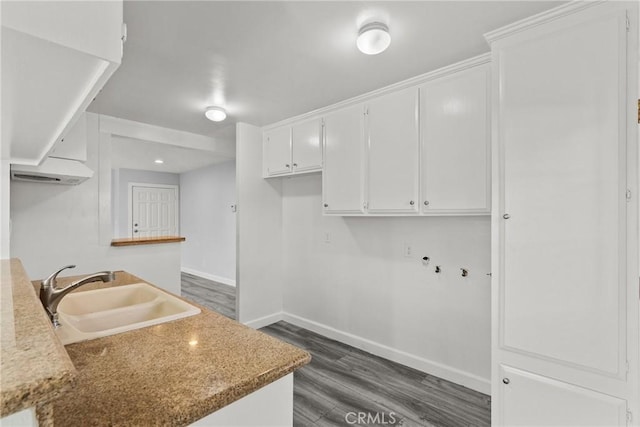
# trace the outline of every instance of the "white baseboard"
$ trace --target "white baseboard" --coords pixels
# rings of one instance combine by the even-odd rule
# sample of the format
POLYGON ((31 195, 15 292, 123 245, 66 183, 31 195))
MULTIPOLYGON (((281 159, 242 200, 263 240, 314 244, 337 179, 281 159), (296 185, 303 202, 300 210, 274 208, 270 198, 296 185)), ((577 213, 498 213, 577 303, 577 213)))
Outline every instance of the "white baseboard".
POLYGON ((280 312, 242 323, 255 329, 264 327, 282 320, 294 325, 311 331, 387 359, 421 371, 486 394, 491 395, 491 385, 490 380, 478 376, 444 364, 426 359, 364 338, 351 334, 293 314, 284 312, 280 312))
POLYGON ((220 283, 235 287, 236 285, 236 280, 214 275, 185 267, 181 267, 181 271, 183 272, 220 283))
POLYGON ((254 329, 258 329, 272 324, 283 320, 283 312, 279 312, 256 319, 248 321, 242 322, 246 325, 254 329))
POLYGON ((304 328, 322 335, 387 359, 410 367, 486 394, 491 394, 491 385, 490 380, 458 369, 411 354, 398 350, 376 342, 348 333, 333 328, 289 313, 279 313, 280 317, 277 321, 283 320, 296 326, 304 328))

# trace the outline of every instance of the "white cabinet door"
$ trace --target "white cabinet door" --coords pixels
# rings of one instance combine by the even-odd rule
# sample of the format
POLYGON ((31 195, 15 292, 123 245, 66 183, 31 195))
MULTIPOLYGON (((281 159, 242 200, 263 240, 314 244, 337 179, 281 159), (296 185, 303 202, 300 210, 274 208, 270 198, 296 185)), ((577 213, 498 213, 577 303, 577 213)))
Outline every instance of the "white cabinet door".
POLYGON ((293 125, 292 130, 292 151, 293 159, 292 168, 293 172, 313 171, 322 169, 322 155, 321 132, 321 124, 320 119, 315 119, 293 125))
POLYGON ((511 427, 521 426, 554 427, 561 426, 566 427, 605 426, 609 427, 626 425, 626 401, 618 398, 528 372, 502 365, 501 370, 500 396, 503 403, 502 424, 511 427))
POLYGON ((369 102, 367 108, 369 158, 368 177, 368 212, 373 213, 418 213, 418 179, 419 151, 418 128, 418 88, 411 88, 379 97, 369 102))
POLYGON ((509 219, 503 220, 505 253, 502 285, 505 290, 502 318, 504 329, 503 344, 514 349, 614 375, 620 375, 624 358, 624 311, 621 305, 625 298, 626 278, 624 273, 625 251, 626 178, 624 170, 625 135, 620 133, 618 116, 624 112, 624 100, 620 99, 619 86, 620 75, 619 26, 617 16, 610 16, 501 50, 501 64, 503 73, 501 119, 504 142, 504 206, 501 213, 509 215, 509 219), (574 43, 578 38, 595 53, 587 57, 574 43))
POLYGON ((286 126, 285 127, 274 129, 264 133, 263 152, 264 176, 270 176, 286 174, 292 171, 291 127, 286 126))
POLYGON ((480 66, 429 82, 421 88, 422 150, 421 176, 422 182, 421 188, 422 196, 421 208, 423 213, 488 213, 490 209, 489 173, 490 133, 488 99, 487 95, 489 71, 489 64, 480 66))
POLYGON ((336 214, 356 214, 363 213, 364 189, 364 105, 357 105, 331 114, 325 117, 324 134, 324 143, 323 198, 324 212, 336 214))
MULTIPOLYGON (((628 119, 632 104, 627 102, 627 34, 637 35, 637 27, 627 33, 625 7, 635 7, 630 16, 637 17, 637 3, 605 2, 497 40, 492 46, 495 77, 494 87, 498 108, 499 182, 493 222, 494 294, 494 319, 498 322, 494 337, 494 374, 504 364, 578 386, 545 397, 542 385, 525 382, 517 395, 568 410, 576 421, 595 410, 596 403, 580 394, 578 387, 617 397, 638 407, 638 284, 637 199, 626 200, 627 187, 635 197, 637 185, 637 140, 626 138, 638 130, 628 119)), ((536 425, 538 420, 561 426, 567 418, 530 412, 525 416, 516 411, 518 422, 536 425)), ((494 402, 496 424, 508 426, 511 401, 499 398, 494 402)), ((588 425, 612 425, 608 414, 588 425)), ((632 54, 630 71, 637 65, 636 47, 632 54)), ((501 378, 494 376, 494 387, 501 387, 501 378)), ((637 74, 628 76, 637 82, 637 74)))

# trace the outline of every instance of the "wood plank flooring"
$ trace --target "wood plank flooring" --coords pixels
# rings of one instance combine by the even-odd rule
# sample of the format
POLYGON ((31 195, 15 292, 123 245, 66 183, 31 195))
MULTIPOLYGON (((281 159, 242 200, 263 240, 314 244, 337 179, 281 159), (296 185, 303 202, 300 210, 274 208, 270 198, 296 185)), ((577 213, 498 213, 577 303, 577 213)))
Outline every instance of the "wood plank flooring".
POLYGON ((191 300, 234 320, 235 318, 236 302, 236 288, 186 273, 181 273, 181 292, 182 296, 191 300))
MULTIPOLYGON (((490 397, 467 388, 368 353, 285 322, 280 322, 261 329, 261 331, 309 351, 312 355, 312 362, 294 373, 294 426, 304 427, 359 426, 446 427, 490 426, 490 397)), ((235 317, 235 288, 182 273, 182 292, 184 296, 231 318, 235 317)))

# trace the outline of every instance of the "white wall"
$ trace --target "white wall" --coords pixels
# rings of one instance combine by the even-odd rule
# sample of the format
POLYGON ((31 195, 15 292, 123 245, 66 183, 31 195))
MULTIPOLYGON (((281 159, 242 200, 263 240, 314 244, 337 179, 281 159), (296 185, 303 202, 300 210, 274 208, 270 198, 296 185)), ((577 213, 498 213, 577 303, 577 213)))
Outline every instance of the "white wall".
POLYGON ((328 217, 321 214, 321 176, 316 174, 283 179, 283 209, 284 305, 285 319, 366 350, 484 392, 489 392, 490 366, 490 268, 490 217, 328 217), (411 257, 404 257, 405 242, 413 248, 411 257), (427 268, 421 264, 423 255, 432 258, 427 268), (470 275, 464 279, 461 275, 461 267, 468 268, 470 275), (442 273, 435 274, 435 265, 441 265, 442 273), (328 232, 330 243, 325 242, 328 232))
MULTIPOLYGON (((0 259, 4 259, 10 257, 11 226, 10 219, 9 177, 10 169, 8 156, 0 155, 0 259)), ((0 148, 0 153, 8 152, 5 148, 4 142, 1 150, 0 148)))
POLYGON ((0 158, 0 259, 5 259, 10 257, 10 183, 10 167, 8 158, 0 158))
POLYGON ((238 321, 257 327, 272 323, 280 317, 282 310, 282 211, 281 180, 262 180, 262 132, 260 128, 239 122, 236 127, 236 177, 238 208, 237 217, 237 304, 238 321))
POLYGON ((235 161, 228 161, 185 173, 180 174, 180 232, 187 239, 182 245, 182 270, 223 283, 235 286, 236 270, 236 218, 231 206, 236 204, 235 161))
POLYGON ((113 229, 114 236, 125 237, 130 237, 128 225, 129 193, 128 183, 164 184, 167 185, 180 185, 180 175, 172 173, 149 171, 129 169, 121 168, 123 169, 112 169, 112 199, 113 229))
POLYGON ((100 157, 101 152, 109 153, 107 149, 99 150, 98 115, 87 113, 87 166, 95 171, 94 177, 76 186, 21 182, 11 181, 11 217, 12 223, 11 256, 20 258, 31 279, 41 279, 63 265, 76 264, 77 268, 66 274, 84 274, 106 269, 125 270, 174 293, 180 293, 180 243, 118 247, 109 247, 109 239, 103 239, 100 233, 101 227, 110 229, 109 203, 110 185, 110 160, 107 156, 100 157), (100 187, 106 195, 106 201, 100 198, 100 187))
MULTIPOLYGON (((9 163, 10 155, 10 141, 8 140, 9 130, 2 126, 2 120, 0 120, 0 259, 10 258, 10 212, 9 181, 10 167, 9 163)), ((0 83, 0 99, 2 99, 2 86, 0 83)), ((0 18, 2 15, 2 5, 0 2, 0 18)), ((1 30, 0 33, 0 46, 2 45, 1 40, 1 30)), ((0 51, 0 58, 2 57, 0 51)))
POLYGON ((238 276, 240 320, 257 327, 282 319, 387 358, 486 393, 490 393, 491 346, 490 287, 490 217, 331 217, 322 215, 321 174, 265 179, 261 178, 262 152, 260 129, 242 124, 237 131, 238 239, 238 276), (404 244, 411 246, 412 256, 404 257, 404 244), (461 268, 469 269, 469 277, 461 277, 461 268), (432 259, 427 267, 423 266, 422 256, 432 259), (436 264, 441 266, 441 274, 434 273, 436 264))

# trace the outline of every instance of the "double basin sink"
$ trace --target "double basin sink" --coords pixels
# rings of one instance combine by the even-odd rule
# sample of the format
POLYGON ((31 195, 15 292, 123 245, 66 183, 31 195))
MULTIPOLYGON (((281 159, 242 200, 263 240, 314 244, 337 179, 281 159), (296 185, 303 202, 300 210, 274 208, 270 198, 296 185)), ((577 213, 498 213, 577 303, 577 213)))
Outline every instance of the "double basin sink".
POLYGON ((58 311, 61 327, 56 328, 56 333, 64 345, 107 336, 162 323, 198 314, 200 309, 166 292, 145 283, 133 284, 95 290, 75 292, 66 295, 59 304, 58 311))

